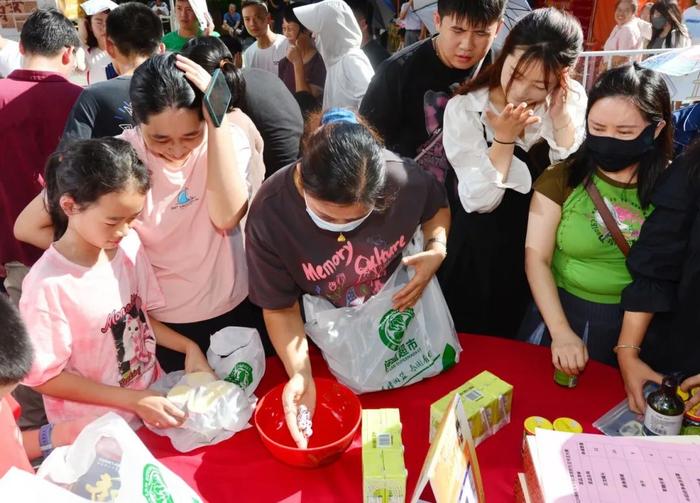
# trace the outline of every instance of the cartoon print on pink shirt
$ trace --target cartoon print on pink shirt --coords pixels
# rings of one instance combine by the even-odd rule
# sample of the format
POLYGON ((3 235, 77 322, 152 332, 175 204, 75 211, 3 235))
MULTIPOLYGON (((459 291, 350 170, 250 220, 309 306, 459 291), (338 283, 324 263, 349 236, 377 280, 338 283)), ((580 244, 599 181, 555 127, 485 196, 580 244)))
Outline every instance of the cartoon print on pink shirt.
POLYGON ((111 331, 117 351, 117 362, 121 376, 119 383, 121 387, 128 387, 129 383, 155 365, 155 354, 156 342, 155 337, 147 321, 146 315, 142 309, 142 300, 137 294, 133 294, 129 303, 118 311, 112 311, 102 332, 111 331))

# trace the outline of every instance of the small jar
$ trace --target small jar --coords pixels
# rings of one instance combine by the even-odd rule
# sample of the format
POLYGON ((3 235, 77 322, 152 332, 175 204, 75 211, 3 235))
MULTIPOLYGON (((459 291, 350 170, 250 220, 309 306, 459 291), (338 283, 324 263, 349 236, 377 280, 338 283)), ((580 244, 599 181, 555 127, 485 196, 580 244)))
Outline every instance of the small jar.
POLYGON ((547 419, 543 417, 539 416, 530 416, 524 420, 524 429, 522 445, 522 451, 524 452, 526 448, 528 435, 534 435, 536 428, 544 429, 549 430, 553 430, 554 428, 551 422, 547 419))
POLYGON ((555 431, 571 433, 582 433, 583 429, 580 423, 573 419, 566 417, 561 417, 554 420, 553 424, 553 428, 555 431))
POLYGON ((700 404, 685 413, 682 425, 681 431, 681 435, 700 435, 700 404))
POLYGON ((571 375, 567 374, 561 370, 555 369, 554 374, 554 382, 564 387, 569 388, 573 388, 577 386, 578 380, 578 375, 571 375))

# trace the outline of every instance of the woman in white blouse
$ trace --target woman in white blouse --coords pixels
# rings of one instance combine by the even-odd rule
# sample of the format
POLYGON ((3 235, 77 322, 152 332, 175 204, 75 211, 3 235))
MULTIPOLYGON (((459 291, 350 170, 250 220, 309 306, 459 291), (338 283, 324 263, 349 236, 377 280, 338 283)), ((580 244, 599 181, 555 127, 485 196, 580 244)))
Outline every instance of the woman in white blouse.
POLYGON ((524 268, 524 245, 532 181, 549 163, 563 159, 576 150, 583 140, 586 99, 583 87, 569 78, 568 73, 581 51, 583 38, 579 22, 572 16, 552 8, 534 10, 521 19, 510 32, 498 59, 475 79, 463 85, 445 109, 443 145, 453 169, 447 177, 453 215, 453 225, 448 244, 449 253, 441 272, 442 287, 459 331, 514 337, 530 299, 524 268))

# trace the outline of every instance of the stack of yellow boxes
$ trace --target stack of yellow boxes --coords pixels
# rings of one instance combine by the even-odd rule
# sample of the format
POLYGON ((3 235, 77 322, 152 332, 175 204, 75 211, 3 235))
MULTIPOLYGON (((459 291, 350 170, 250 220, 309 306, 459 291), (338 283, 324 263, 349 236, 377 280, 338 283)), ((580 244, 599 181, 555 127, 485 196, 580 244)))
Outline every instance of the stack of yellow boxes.
POLYGON ((365 503, 401 503, 405 502, 407 472, 404 462, 401 434, 402 428, 398 409, 364 409, 362 413, 362 450, 363 472, 363 491, 365 503))
POLYGON ((510 422, 510 418, 512 403, 513 387, 490 372, 484 371, 431 405, 430 412, 430 442, 432 442, 446 410, 455 394, 459 392, 465 414, 468 419, 473 439, 477 445, 510 422))

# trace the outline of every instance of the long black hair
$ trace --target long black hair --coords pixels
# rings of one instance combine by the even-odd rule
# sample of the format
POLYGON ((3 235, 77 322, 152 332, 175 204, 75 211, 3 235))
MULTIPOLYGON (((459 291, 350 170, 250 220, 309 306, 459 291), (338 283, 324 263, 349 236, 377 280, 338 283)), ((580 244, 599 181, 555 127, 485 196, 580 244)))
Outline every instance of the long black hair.
MULTIPOLYGON (((671 103, 669 91, 662 77, 656 72, 641 67, 637 63, 608 70, 599 77, 589 92, 586 119, 592 107, 598 100, 608 97, 620 97, 631 101, 650 124, 658 124, 662 119, 666 123, 654 143, 654 149, 640 161, 637 171, 637 190, 642 207, 646 208, 650 203, 653 189, 660 175, 668 165, 673 153, 673 129, 671 115, 671 103)), ((587 153, 586 139, 573 156, 568 182, 569 187, 576 187, 585 181, 598 168, 587 153)))
POLYGON ((550 76, 554 74, 558 86, 565 69, 572 67, 581 52, 583 44, 583 35, 580 22, 571 15, 553 8, 540 8, 529 13, 519 20, 507 35, 502 51, 494 63, 480 73, 473 79, 465 83, 457 90, 457 94, 466 94, 472 91, 486 87, 493 89, 500 87, 502 70, 507 57, 519 50, 524 50, 517 63, 505 93, 507 94, 514 77, 525 72, 530 65, 536 62, 541 63, 544 71, 544 79, 546 91, 553 91, 549 87, 550 76))
POLYGON ((190 59, 204 68, 208 73, 213 74, 216 69, 220 68, 223 73, 232 95, 228 110, 230 112, 239 107, 245 96, 246 85, 241 73, 234 63, 233 56, 227 47, 219 38, 208 36, 206 37, 197 37, 188 41, 181 52, 182 55, 190 59))
MULTIPOLYGON (((682 20, 682 14, 678 5, 675 1, 663 0, 657 0, 652 6, 650 10, 650 20, 653 20, 654 13, 658 13, 666 19, 671 26, 671 29, 665 38, 666 46, 670 48, 674 48, 672 36, 675 30, 677 37, 682 36, 689 37, 688 32, 682 20)), ((648 48, 652 47, 654 43, 661 35, 662 29, 652 28, 652 36, 647 45, 648 48)))
POLYGON ((300 33, 306 33, 310 32, 298 18, 294 12, 295 8, 304 6, 308 4, 308 2, 302 1, 299 1, 291 3, 291 2, 284 7, 283 14, 283 19, 289 23, 296 23, 300 28, 300 33))
POLYGON ((381 140, 362 118, 356 115, 357 123, 337 121, 321 125, 322 115, 317 113, 310 116, 307 123, 307 133, 303 141, 304 154, 301 160, 301 180, 305 191, 319 200, 345 205, 358 203, 381 210, 386 202, 386 171, 381 140))
POLYGON ((203 119, 202 110, 203 93, 186 78, 184 73, 176 67, 176 55, 172 53, 166 53, 153 56, 137 67, 131 79, 129 95, 131 100, 133 117, 137 124, 147 124, 150 116, 158 114, 169 108, 179 109, 185 108, 197 111, 201 119, 203 119))
POLYGON ((123 191, 130 183, 141 193, 145 194, 150 187, 149 173, 130 144, 121 139, 106 137, 98 139, 78 140, 67 144, 60 150, 50 156, 45 169, 46 195, 46 208, 51 218, 54 230, 54 239, 58 240, 66 231, 68 219, 60 204, 60 198, 64 195, 69 195, 82 209, 95 202, 102 196, 109 193, 123 191))

